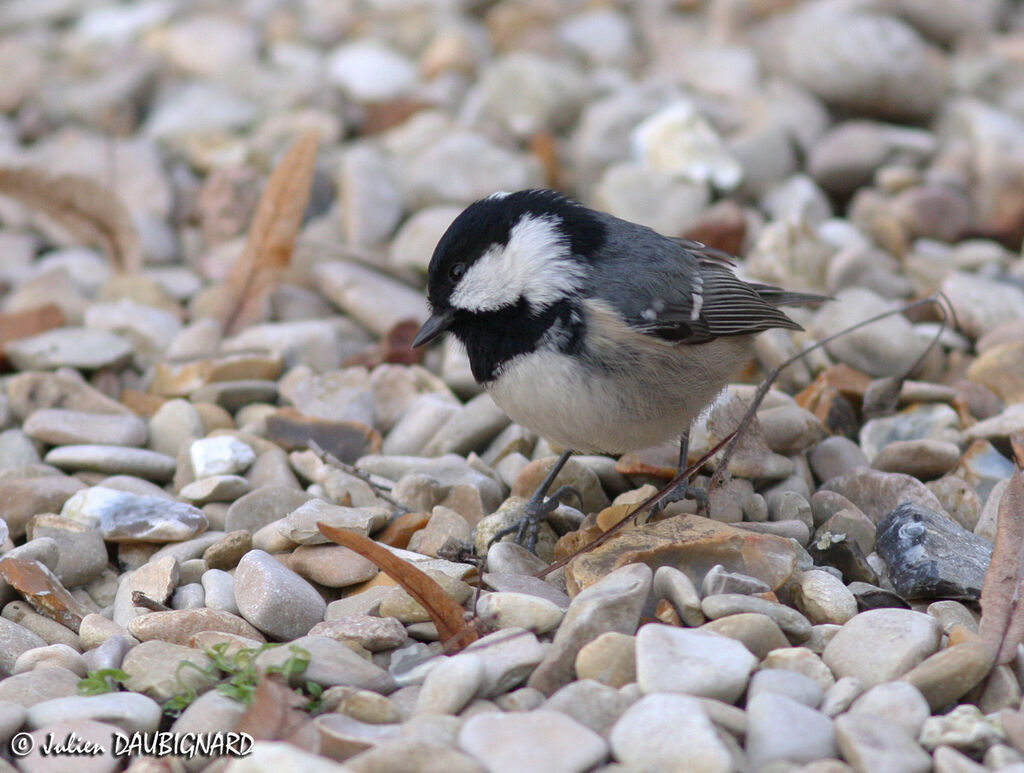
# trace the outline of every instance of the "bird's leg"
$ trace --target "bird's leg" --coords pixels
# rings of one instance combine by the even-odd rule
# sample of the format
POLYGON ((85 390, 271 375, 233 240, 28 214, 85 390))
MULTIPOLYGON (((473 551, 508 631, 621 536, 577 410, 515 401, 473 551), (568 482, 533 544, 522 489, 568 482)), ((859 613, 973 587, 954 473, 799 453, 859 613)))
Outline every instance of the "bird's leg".
POLYGON ((489 541, 488 546, 492 545, 510 534, 516 533, 515 542, 533 553, 536 544, 540 525, 561 503, 562 498, 571 493, 580 499, 579 491, 570 486, 561 486, 548 496, 547 493, 550 488, 573 452, 566 449, 552 467, 540 485, 524 506, 524 515, 513 524, 498 531, 489 541))
MULTIPOLYGON (((659 512, 668 504, 688 498, 696 500, 699 512, 706 512, 708 504, 707 492, 699 487, 689 485, 688 477, 675 486, 657 506, 659 512)), ((678 474, 686 470, 688 465, 689 428, 681 435, 678 462, 678 474)))

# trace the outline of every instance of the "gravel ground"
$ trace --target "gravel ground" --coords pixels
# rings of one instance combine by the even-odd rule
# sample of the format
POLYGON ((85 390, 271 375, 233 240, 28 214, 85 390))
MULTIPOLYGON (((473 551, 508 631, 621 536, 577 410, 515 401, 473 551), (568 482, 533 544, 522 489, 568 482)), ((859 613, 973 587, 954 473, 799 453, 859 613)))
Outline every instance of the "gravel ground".
POLYGON ((978 633, 978 598, 993 549, 997 512, 1024 441, 1024 6, 1012 0, 246 0, 242 2, 10 0, 0 5, 0 193, 11 166, 88 176, 120 196, 137 233, 138 270, 126 270, 61 219, 62 199, 0 198, 0 328, 5 366, 0 405, 0 771, 280 773, 426 771, 866 773, 1024 771, 1021 657, 997 667, 978 633), (592 539, 672 476, 673 448, 574 458, 558 481, 580 489, 581 508, 560 507, 533 555, 511 543, 486 544, 516 513, 559 449, 507 419, 473 381, 460 350, 439 344, 418 361, 401 342, 427 316, 423 277, 436 240, 465 205, 494 191, 554 186, 601 210, 738 254, 743 276, 835 297, 821 308, 792 311, 807 331, 763 333, 744 384, 731 385, 692 430, 692 460, 731 431, 763 374, 809 343, 909 301, 942 291, 957 323, 940 329, 937 310, 923 305, 843 336, 783 372, 701 518, 680 505, 537 578, 546 565, 592 539), (269 300, 269 316, 234 332, 208 317, 209 294, 241 254, 263 185, 286 149, 309 128, 320 137, 312 191, 291 263, 269 300), (435 621, 374 563, 318 533, 317 521, 370 537, 425 572, 482 624, 484 639, 447 658, 435 621), (225 738, 235 729, 257 737, 247 756, 116 752, 111 738, 225 738), (264 683, 249 709, 243 694, 265 670, 284 670, 295 691, 264 683), (96 753, 44 754, 48 739, 98 745, 96 753), (479 562, 459 561, 458 546, 487 557, 478 597, 479 562))

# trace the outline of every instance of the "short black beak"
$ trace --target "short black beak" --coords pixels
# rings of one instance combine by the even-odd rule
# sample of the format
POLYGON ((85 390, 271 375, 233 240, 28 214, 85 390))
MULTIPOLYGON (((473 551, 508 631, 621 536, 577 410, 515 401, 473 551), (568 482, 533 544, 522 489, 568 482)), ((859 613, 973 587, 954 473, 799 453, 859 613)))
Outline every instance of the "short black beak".
POLYGON ((448 310, 433 314, 422 326, 419 330, 414 339, 411 346, 414 348, 424 345, 435 339, 449 328, 453 321, 454 315, 454 310, 448 309, 448 310))

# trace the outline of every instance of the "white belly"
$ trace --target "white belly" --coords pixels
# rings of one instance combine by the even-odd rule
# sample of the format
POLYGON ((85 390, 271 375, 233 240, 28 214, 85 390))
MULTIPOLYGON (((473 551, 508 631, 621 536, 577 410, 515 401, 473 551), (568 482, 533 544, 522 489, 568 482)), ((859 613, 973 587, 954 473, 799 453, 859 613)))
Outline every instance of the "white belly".
POLYGON ((652 446, 683 434, 695 416, 714 398, 750 357, 751 341, 750 337, 725 337, 699 346, 675 347, 641 337, 635 342, 616 341, 614 350, 597 353, 620 366, 614 371, 592 367, 584 370, 576 360, 555 351, 543 350, 512 359, 497 379, 486 386, 495 403, 515 421, 559 445, 581 452, 617 453, 652 446))

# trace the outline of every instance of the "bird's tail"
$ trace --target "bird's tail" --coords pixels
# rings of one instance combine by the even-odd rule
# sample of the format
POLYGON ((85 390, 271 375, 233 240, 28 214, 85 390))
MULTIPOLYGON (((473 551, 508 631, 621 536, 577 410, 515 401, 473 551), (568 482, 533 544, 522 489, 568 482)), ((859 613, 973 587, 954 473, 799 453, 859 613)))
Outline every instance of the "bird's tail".
POLYGON ((762 299, 774 306, 785 306, 806 305, 825 302, 834 299, 830 296, 790 291, 771 285, 756 283, 749 283, 762 299))

